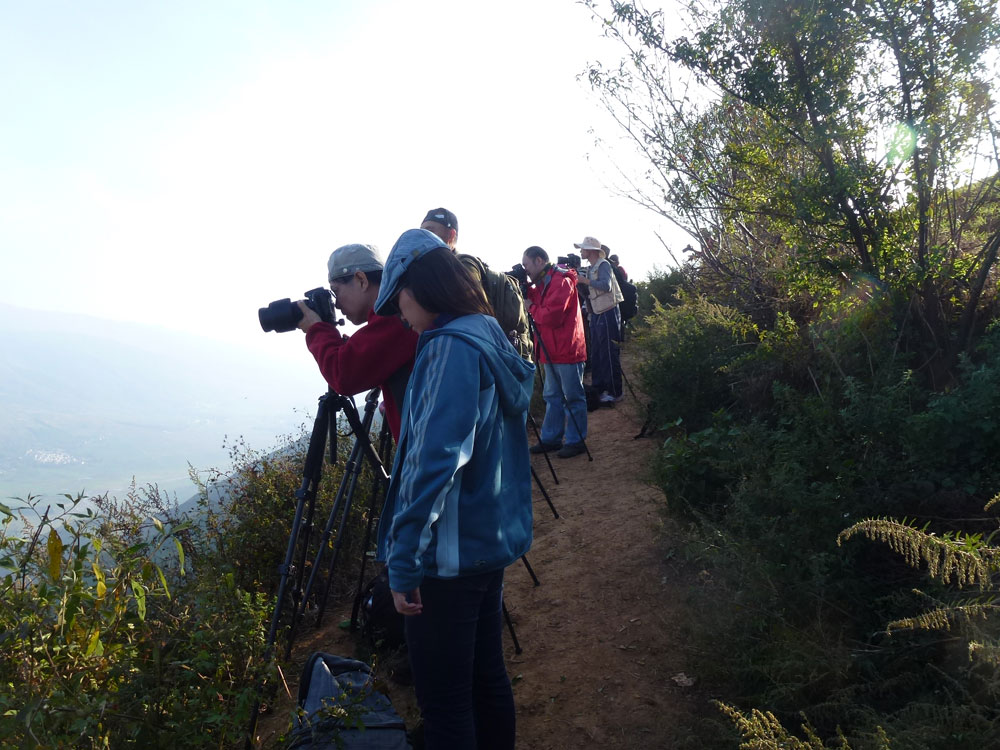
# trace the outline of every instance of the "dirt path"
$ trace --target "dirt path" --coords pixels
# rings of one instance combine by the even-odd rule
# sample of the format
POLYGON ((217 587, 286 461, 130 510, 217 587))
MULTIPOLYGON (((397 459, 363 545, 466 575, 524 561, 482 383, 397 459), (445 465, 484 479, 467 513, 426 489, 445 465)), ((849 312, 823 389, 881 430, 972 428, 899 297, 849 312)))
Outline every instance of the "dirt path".
MULTIPOLYGON (((505 580, 505 600, 523 651, 518 655, 508 634, 504 642, 517 707, 518 749, 539 750, 585 747, 620 748, 661 748, 680 715, 690 711, 693 697, 684 683, 677 606, 683 593, 663 562, 661 517, 662 493, 644 480, 656 439, 632 439, 640 430, 639 410, 630 394, 623 403, 589 413, 589 448, 594 461, 583 455, 568 459, 551 458, 560 484, 556 484, 543 456, 532 457, 534 468, 560 516, 556 518, 535 485, 535 541, 527 557, 541 584, 534 587, 525 565, 512 565, 505 580)), ((304 637, 296 650, 303 656, 317 649, 352 655, 352 635, 331 629, 304 637)), ((419 716, 411 689, 390 684, 391 698, 410 726, 419 716)), ((262 721, 262 736, 273 734, 262 721)))
POLYGON ((676 640, 674 587, 662 562, 659 509, 663 493, 643 481, 656 443, 649 439, 632 440, 641 426, 630 398, 612 408, 603 408, 589 414, 589 440, 592 462, 585 455, 566 460, 552 459, 561 484, 555 486, 543 458, 532 459, 561 517, 556 520, 542 498, 535 503, 535 541, 528 557, 542 585, 535 588, 522 565, 511 568, 504 591, 524 652, 518 656, 508 647, 509 671, 515 680, 519 747, 534 750, 583 747, 624 748, 660 748, 684 699, 684 689, 671 679, 684 670, 676 640))

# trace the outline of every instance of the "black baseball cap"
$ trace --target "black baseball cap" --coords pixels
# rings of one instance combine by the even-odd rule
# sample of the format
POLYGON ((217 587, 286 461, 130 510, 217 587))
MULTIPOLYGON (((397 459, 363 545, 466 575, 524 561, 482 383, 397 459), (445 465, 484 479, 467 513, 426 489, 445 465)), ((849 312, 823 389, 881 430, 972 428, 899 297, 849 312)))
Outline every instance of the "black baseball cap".
POLYGON ((433 221, 441 224, 447 228, 458 231, 458 225, 457 218, 454 213, 444 208, 437 208, 429 211, 422 222, 433 221))

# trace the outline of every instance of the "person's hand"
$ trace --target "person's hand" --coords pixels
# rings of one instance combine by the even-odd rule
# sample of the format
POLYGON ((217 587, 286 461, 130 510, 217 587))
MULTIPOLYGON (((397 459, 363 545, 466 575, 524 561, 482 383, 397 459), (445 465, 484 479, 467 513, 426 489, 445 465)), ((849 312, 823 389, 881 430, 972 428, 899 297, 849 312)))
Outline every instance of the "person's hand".
POLYGON ((299 301, 296 303, 303 314, 302 319, 298 322, 297 327, 306 333, 311 326, 316 323, 321 322, 321 318, 310 308, 306 305, 305 301, 299 301))
POLYGON ((419 615, 422 611, 422 605, 419 587, 409 592, 403 592, 391 591, 396 611, 405 616, 410 616, 419 615))
POLYGON ((585 276, 579 273, 577 279, 578 284, 590 285, 590 279, 585 276))

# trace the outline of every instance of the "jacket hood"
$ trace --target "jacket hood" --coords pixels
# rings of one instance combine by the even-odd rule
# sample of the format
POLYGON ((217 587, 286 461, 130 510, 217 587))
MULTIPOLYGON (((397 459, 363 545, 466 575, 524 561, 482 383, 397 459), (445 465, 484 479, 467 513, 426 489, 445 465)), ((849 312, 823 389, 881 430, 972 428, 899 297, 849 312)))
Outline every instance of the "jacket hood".
POLYGON ((374 307, 376 314, 384 316, 396 315, 399 311, 395 301, 401 287, 400 280, 413 262, 432 250, 439 248, 451 249, 441 239, 429 231, 422 229, 412 229, 404 232, 395 243, 383 267, 383 274, 379 292, 374 307))
POLYGON ((488 368, 494 376, 501 407, 506 414, 512 415, 526 411, 529 405, 534 384, 535 367, 520 356, 503 333, 497 321, 489 316, 476 314, 463 316, 452 320, 443 327, 427 331, 422 334, 418 343, 417 358, 428 341, 439 336, 451 335, 459 338, 478 349, 482 354, 488 368))

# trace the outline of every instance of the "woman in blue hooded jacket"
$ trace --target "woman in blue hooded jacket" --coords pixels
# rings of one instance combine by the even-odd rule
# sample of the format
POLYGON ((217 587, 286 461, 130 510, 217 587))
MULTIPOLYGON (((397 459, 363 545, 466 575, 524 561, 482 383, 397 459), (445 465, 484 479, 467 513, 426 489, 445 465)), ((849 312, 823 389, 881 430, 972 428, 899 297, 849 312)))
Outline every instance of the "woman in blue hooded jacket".
POLYGON ((381 315, 397 314, 421 336, 402 411, 402 426, 386 502, 379 527, 378 558, 386 563, 396 608, 403 615, 416 692, 424 722, 426 748, 511 750, 514 746, 514 703, 502 651, 502 589, 504 568, 528 551, 532 533, 531 478, 525 423, 535 369, 518 355, 499 326, 482 291, 450 249, 429 231, 417 229, 402 234, 386 261, 375 311, 381 315))

